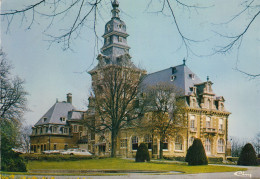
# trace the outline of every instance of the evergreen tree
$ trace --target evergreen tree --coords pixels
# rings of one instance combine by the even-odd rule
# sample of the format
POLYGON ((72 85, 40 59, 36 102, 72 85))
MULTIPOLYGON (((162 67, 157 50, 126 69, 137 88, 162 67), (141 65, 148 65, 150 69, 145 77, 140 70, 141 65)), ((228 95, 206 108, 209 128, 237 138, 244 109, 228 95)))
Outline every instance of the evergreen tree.
POLYGON ((189 147, 189 148, 186 155, 185 161, 188 162, 189 165, 206 165, 208 164, 208 160, 202 143, 200 139, 194 139, 194 141, 191 147, 189 147))
POLYGON ((186 157, 185 158, 185 162, 186 162, 190 161, 191 155, 192 146, 190 146, 187 151, 186 157))
POLYGON ((137 162, 141 162, 150 161, 150 158, 147 146, 145 145, 147 144, 141 143, 138 148, 137 151, 135 161, 137 162))
POLYGON ((240 165, 250 166, 254 166, 258 165, 256 155, 256 153, 253 147, 250 143, 247 143, 243 148, 242 150, 237 164, 240 165))

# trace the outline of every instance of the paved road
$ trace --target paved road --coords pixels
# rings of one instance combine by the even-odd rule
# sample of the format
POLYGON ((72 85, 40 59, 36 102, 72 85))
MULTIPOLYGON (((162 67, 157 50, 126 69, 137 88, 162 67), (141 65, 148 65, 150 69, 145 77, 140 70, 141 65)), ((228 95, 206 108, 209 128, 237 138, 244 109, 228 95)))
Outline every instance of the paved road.
MULTIPOLYGON (((21 179, 72 179, 166 179, 170 178, 179 179, 194 179, 192 178, 199 179, 237 179, 241 178, 241 179, 245 178, 260 179, 260 167, 247 167, 243 166, 244 168, 248 168, 248 170, 244 172, 234 172, 214 173, 210 173, 190 174, 184 174, 164 175, 155 175, 137 174, 139 173, 134 174, 130 174, 122 176, 52 176, 45 177, 41 176, 22 176, 16 175, 14 178, 21 179)), ((9 179, 13 178, 12 177, 9 176, 9 179)))

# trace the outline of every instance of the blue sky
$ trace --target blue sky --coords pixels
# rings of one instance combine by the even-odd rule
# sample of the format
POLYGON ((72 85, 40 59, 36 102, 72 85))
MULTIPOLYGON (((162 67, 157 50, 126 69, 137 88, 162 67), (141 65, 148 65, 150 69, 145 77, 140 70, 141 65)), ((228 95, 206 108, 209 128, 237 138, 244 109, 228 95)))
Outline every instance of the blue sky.
MULTIPOLYGON (((80 110, 85 110, 87 99, 91 85, 91 76, 83 71, 93 68, 92 61, 96 64, 94 49, 94 35, 91 29, 85 28, 81 30, 80 38, 73 39, 72 45, 73 51, 63 51, 60 44, 53 44, 49 49, 48 37, 42 33, 48 22, 42 18, 37 20, 29 31, 26 27, 30 22, 29 18, 21 25, 21 17, 13 19, 10 30, 6 33, 7 22, 2 20, 1 29, 1 46, 14 66, 13 73, 26 80, 25 88, 29 93, 28 106, 32 111, 25 113, 26 124, 35 124, 39 119, 55 102, 57 97, 60 101, 66 100, 66 94, 70 92, 73 94, 73 104, 80 110)), ((260 21, 256 19, 244 37, 238 56, 240 61, 237 60, 237 50, 233 49, 230 53, 199 57, 191 55, 187 58, 187 66, 204 81, 209 76, 216 94, 226 99, 226 108, 232 113, 229 119, 229 135, 247 138, 253 137, 259 131, 260 123, 260 106, 259 102, 260 96, 260 79, 251 79, 235 70, 237 61, 240 69, 254 73, 260 72, 260 45, 260 36, 259 25, 260 21)), ((133 61, 136 65, 145 69, 150 73, 181 64, 186 54, 185 48, 179 49, 181 41, 171 17, 167 16, 168 12, 164 15, 150 12, 160 9, 157 3, 153 5, 146 11, 147 1, 126 0, 120 2, 121 18, 127 24, 127 31, 130 35, 127 43, 131 47, 130 52, 133 61)), ((220 23, 227 21, 237 12, 242 9, 239 2, 234 0, 228 2, 221 0, 216 2, 210 1, 197 1, 197 5, 210 7, 200 9, 198 12, 192 9, 188 10, 179 6, 173 5, 180 28, 185 35, 195 40, 206 40, 192 45, 193 50, 199 54, 208 54, 215 47, 224 43, 224 39, 214 33, 216 31, 228 35, 234 35, 242 30, 250 19, 248 14, 229 24, 220 25, 220 23)), ((105 23, 111 19, 110 2, 103 6, 102 13, 103 19, 98 19, 97 32, 99 37, 103 36, 105 23)), ((17 2, 13 0, 3 0, 1 9, 18 8, 31 2, 23 0, 17 2)), ((63 25, 71 23, 73 15, 57 22, 63 25)), ((60 31, 54 28, 47 33, 56 33, 60 31)), ((99 49, 103 42, 99 41, 99 49)))

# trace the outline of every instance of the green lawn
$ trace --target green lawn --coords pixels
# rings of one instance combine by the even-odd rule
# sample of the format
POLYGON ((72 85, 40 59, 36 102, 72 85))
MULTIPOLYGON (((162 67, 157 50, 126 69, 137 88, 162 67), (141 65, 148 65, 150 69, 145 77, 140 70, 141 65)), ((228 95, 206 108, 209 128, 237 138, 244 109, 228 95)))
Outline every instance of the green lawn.
POLYGON ((144 170, 167 171, 180 171, 186 173, 200 173, 221 172, 225 172, 242 171, 247 169, 245 168, 232 167, 224 166, 215 166, 211 165, 199 166, 189 166, 186 164, 161 163, 150 162, 146 163, 137 163, 133 161, 123 159, 111 158, 104 159, 92 159, 88 160, 70 161, 55 162, 53 161, 29 161, 28 166, 28 170, 37 169, 72 169, 77 170, 82 169, 89 170, 93 169, 104 170, 104 169, 109 170, 144 170))

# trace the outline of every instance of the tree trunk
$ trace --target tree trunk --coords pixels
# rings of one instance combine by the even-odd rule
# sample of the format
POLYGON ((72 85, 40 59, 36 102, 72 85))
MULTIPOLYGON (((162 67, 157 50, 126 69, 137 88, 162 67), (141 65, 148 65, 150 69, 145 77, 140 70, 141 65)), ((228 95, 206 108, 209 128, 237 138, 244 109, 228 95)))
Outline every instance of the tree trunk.
POLYGON ((114 131, 112 131, 111 138, 111 143, 112 141, 111 148, 112 146, 111 152, 111 156, 112 158, 116 157, 117 143, 117 136, 118 132, 114 131))
POLYGON ((162 138, 160 140, 160 145, 159 154, 159 158, 162 159, 163 159, 163 146, 164 144, 162 138))

